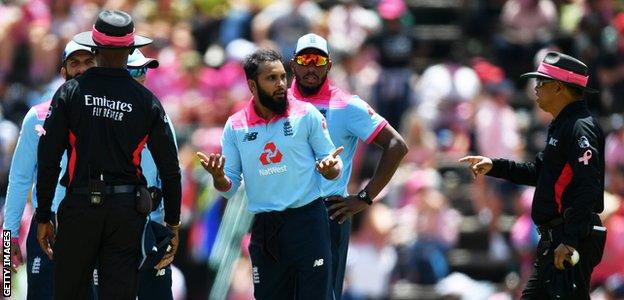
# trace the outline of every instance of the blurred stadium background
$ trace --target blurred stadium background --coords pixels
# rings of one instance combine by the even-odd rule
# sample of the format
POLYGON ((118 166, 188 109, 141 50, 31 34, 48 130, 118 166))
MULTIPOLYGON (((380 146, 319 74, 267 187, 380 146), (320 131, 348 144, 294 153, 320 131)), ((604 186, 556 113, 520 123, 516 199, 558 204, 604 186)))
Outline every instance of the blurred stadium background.
MULTIPOLYGON (((4 203, 8 171, 22 119, 29 107, 48 99, 63 80, 58 77, 60 56, 65 43, 76 33, 89 29, 99 9, 121 9, 134 15, 138 33, 154 38, 154 44, 141 50, 160 61, 160 68, 148 72, 147 86, 158 96, 176 126, 183 172, 182 243, 175 261, 175 299, 253 299, 252 275, 246 248, 251 217, 246 211, 242 192, 227 205, 211 187, 210 176, 200 167, 193 153, 219 151, 219 139, 225 119, 250 98, 240 61, 258 46, 279 48, 287 61, 291 58, 298 36, 313 31, 329 39, 334 65, 329 75, 335 84, 362 97, 403 134, 411 150, 377 203, 354 219, 344 299, 517 299, 530 270, 537 235, 529 215, 532 190, 488 178, 473 179, 468 169, 457 164, 458 157, 471 153, 522 160, 531 158, 543 147, 550 117, 534 107, 533 82, 518 81, 518 75, 534 69, 546 51, 553 48, 578 57, 590 66, 590 85, 602 92, 586 99, 607 133, 607 196, 602 219, 610 231, 603 260, 594 272, 592 299, 624 299, 624 117, 624 2, 609 0, 292 0, 3 0, 0 9, 0 204, 4 203)), ((373 174, 379 151, 360 145, 349 190, 356 191, 373 174)), ((23 266, 13 289, 15 299, 23 299, 25 280, 23 266)), ((29 224, 29 211, 22 224, 29 224)))

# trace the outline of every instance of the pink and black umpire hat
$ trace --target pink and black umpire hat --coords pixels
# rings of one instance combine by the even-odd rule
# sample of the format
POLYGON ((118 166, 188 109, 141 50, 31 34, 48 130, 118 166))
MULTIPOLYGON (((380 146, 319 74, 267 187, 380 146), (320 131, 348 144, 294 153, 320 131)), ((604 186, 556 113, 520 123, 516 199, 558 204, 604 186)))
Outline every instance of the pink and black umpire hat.
POLYGON ((152 43, 152 40, 144 36, 136 35, 133 21, 131 16, 122 11, 112 10, 105 10, 100 12, 96 21, 91 30, 77 34, 72 38, 76 43, 93 48, 137 48, 145 46, 152 43))
POLYGON ((536 72, 532 72, 526 73, 520 76, 522 78, 545 78, 560 81, 568 85, 576 87, 590 93, 597 93, 597 90, 587 87, 589 77, 588 74, 588 68, 584 63, 577 59, 568 55, 558 52, 552 51, 547 53, 543 60, 540 64, 536 72))

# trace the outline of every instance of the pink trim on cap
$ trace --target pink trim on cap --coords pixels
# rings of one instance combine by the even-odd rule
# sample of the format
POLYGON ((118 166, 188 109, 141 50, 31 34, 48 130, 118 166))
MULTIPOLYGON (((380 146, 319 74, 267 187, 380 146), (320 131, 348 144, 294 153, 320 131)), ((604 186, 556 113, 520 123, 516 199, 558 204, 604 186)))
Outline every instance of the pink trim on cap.
POLYGON ((542 62, 538 68, 538 72, 548 75, 558 80, 579 85, 583 87, 586 87, 588 80, 588 76, 586 76, 548 64, 542 62))
POLYGON ((101 45, 108 46, 131 46, 134 42, 134 30, 130 33, 124 36, 109 36, 104 33, 98 31, 94 25, 92 28, 92 37, 93 41, 101 45))

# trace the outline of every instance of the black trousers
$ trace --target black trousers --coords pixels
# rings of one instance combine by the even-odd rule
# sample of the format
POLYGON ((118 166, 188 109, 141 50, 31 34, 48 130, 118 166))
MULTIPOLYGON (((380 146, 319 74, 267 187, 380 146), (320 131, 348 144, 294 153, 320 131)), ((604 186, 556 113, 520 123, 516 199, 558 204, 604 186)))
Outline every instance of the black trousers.
MULTIPOLYGON (((538 244, 537 249, 533 272, 529 279, 525 288, 522 293, 521 299, 527 300, 550 299, 590 299, 590 280, 593 269, 601 260, 606 239, 606 232, 594 231, 587 237, 580 239, 576 250, 580 253, 580 261, 573 267, 566 263, 566 270, 558 270, 554 265, 554 251, 560 243, 560 235, 557 230, 553 230, 548 234, 543 234, 538 244), (560 294, 560 298, 556 298, 556 294, 560 294)), ((600 225, 599 219, 593 224, 600 225)))
POLYGON ((56 239, 53 249, 54 253, 54 299, 62 300, 71 299, 88 299, 93 271, 98 262, 98 300, 105 300, 126 300, 136 299, 139 274, 138 268, 140 257, 140 237, 146 216, 139 214, 136 210, 135 193, 107 195, 102 206, 92 206, 87 195, 68 194, 60 204, 57 215, 58 225, 56 239))
POLYGON ((332 259, 330 247, 330 238, 327 212, 323 200, 318 199, 303 207, 277 212, 262 213, 256 214, 252 228, 252 235, 249 250, 251 256, 254 288, 254 298, 260 300, 277 300, 286 299, 309 300, 333 300, 331 279, 332 259))

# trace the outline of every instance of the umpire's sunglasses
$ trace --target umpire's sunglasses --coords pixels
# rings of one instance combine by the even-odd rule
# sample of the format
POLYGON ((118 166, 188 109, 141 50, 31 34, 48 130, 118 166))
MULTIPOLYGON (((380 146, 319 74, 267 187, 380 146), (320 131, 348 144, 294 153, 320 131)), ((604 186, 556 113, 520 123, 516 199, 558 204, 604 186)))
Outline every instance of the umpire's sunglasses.
POLYGON ((147 72, 147 67, 142 67, 140 68, 127 68, 128 71, 131 77, 135 78, 140 77, 146 74, 147 72))
POLYGON ((296 63, 303 66, 307 66, 311 64, 311 63, 315 63, 313 64, 318 67, 328 65, 326 64, 330 61, 328 57, 316 54, 303 54, 295 57, 295 59, 296 63))
POLYGON ((541 78, 537 78, 536 81, 536 87, 539 88, 540 88, 545 84, 549 82, 551 82, 555 80, 541 78))

